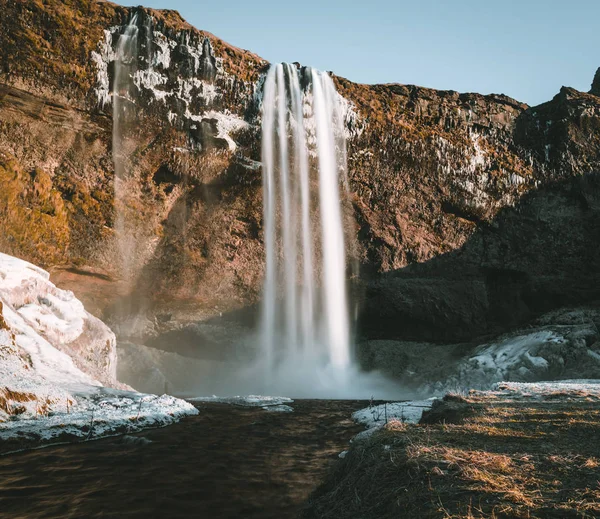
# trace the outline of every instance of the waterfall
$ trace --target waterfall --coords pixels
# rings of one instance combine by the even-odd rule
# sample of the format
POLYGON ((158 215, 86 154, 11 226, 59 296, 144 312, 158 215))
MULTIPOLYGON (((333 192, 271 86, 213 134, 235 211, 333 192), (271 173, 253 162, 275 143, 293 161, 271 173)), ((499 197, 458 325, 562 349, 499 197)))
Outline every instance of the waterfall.
POLYGON ((126 198, 125 183, 129 166, 129 157, 125 130, 131 114, 133 82, 132 76, 137 66, 138 46, 138 15, 136 12, 117 41, 113 88, 113 126, 112 145, 115 176, 114 180, 115 200, 115 230, 121 264, 121 275, 127 282, 131 281, 132 271, 132 259, 133 251, 127 223, 126 198))
POLYGON ((343 383, 352 363, 349 332, 350 328, 346 276, 346 258, 340 185, 346 174, 346 155, 341 106, 334 84, 329 75, 310 68, 298 69, 295 65, 279 64, 270 67, 264 85, 262 123, 263 192, 264 198, 264 238, 266 254, 266 269, 263 294, 262 357, 268 386, 282 387, 282 378, 303 369, 326 370, 335 383, 343 383))

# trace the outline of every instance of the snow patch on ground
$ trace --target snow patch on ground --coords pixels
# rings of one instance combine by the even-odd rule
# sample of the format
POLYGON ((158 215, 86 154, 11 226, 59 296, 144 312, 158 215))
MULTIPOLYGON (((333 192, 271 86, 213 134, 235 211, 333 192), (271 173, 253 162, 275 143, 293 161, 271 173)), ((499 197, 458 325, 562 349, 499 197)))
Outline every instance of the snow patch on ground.
POLYGON ((292 399, 286 397, 253 395, 243 396, 223 397, 215 396, 208 397, 200 397, 190 398, 189 400, 193 402, 222 403, 247 407, 281 406, 284 404, 293 403, 292 399))
POLYGON ((546 330, 510 338, 500 342, 487 345, 480 347, 476 355, 467 360, 469 366, 475 370, 482 370, 491 377, 491 382, 505 379, 508 374, 513 371, 520 372, 530 371, 539 369, 544 371, 548 366, 548 361, 542 357, 538 355, 538 351, 547 343, 562 344, 564 339, 551 330, 546 330))
POLYGON ((521 382, 502 382, 495 384, 491 391, 481 392, 476 393, 483 394, 499 395, 516 399, 527 398, 544 398, 550 396, 556 396, 562 399, 595 397, 600 399, 600 379, 576 379, 572 380, 552 381, 527 383, 521 382))
POLYGON ((100 385, 99 379, 116 384, 116 340, 114 334, 101 322, 86 312, 81 302, 69 291, 60 290, 49 281, 49 274, 36 266, 16 258, 0 253, 0 300, 3 316, 15 346, 25 356, 33 371, 53 383, 82 383, 100 385), (81 365, 89 366, 88 374, 83 373, 66 352, 75 349, 81 350, 81 365), (100 354, 104 356, 100 364, 90 362, 87 358, 100 354), (79 348, 82 341, 88 341, 88 348, 79 348))
MULTIPOLYGON (((489 390, 484 391, 472 390, 468 394, 474 397, 483 398, 490 397, 494 403, 503 400, 532 400, 573 401, 578 399, 593 400, 600 399, 600 379, 576 379, 572 380, 533 382, 498 382, 489 390)), ((352 416, 355 421, 366 426, 366 429, 354 437, 350 443, 367 441, 377 432, 383 429, 387 423, 393 420, 399 420, 405 423, 419 423, 425 410, 429 410, 437 399, 432 398, 427 400, 391 403, 368 407, 355 412, 352 416)), ((342 458, 346 456, 347 451, 343 451, 338 457, 342 458)))
POLYGON ((143 394, 130 391, 112 390, 101 387, 84 386, 77 388, 72 388, 71 392, 77 403, 71 407, 53 411, 35 418, 15 420, 0 424, 0 440, 16 439, 26 441, 47 443, 65 438, 94 439, 112 435, 137 432, 146 428, 166 426, 176 422, 185 416, 198 414, 197 408, 187 402, 167 395, 160 396, 143 394))
POLYGON ((387 403, 375 406, 370 406, 355 412, 352 416, 355 421, 364 425, 368 428, 378 427, 383 425, 392 420, 398 420, 407 423, 418 423, 420 420, 424 411, 431 409, 434 399, 428 399, 430 400, 412 401, 391 403, 387 403))
POLYGON ((266 411, 271 412, 290 413, 294 411, 294 410, 291 406, 285 405, 271 405, 267 406, 263 406, 262 409, 266 411))

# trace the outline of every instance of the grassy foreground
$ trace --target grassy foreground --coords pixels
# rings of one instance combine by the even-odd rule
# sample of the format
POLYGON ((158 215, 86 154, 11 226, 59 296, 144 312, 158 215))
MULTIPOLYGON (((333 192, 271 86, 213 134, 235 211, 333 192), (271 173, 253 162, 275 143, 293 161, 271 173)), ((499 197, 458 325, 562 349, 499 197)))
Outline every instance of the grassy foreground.
POLYGON ((555 391, 528 394, 505 389, 493 392, 471 392, 468 396, 449 395, 424 416, 420 424, 415 425, 392 421, 365 440, 354 441, 350 450, 324 484, 313 495, 303 513, 303 518, 369 519, 400 518, 525 518, 556 519, 600 517, 600 399, 597 392, 581 390, 555 391))

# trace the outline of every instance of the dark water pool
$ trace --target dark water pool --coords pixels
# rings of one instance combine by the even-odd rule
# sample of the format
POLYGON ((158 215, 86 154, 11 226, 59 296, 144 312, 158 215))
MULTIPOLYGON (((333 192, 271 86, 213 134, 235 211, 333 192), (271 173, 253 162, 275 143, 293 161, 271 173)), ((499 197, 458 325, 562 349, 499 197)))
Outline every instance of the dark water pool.
POLYGON ((120 437, 78 444, 52 447, 0 457, 0 517, 21 518, 155 517, 232 518, 290 518, 295 516, 310 493, 319 483, 354 434, 363 429, 351 421, 352 412, 369 404, 363 401, 300 400, 293 403, 294 413, 267 412, 259 408, 248 408, 219 404, 198 404, 200 414, 171 427, 137 434, 153 442, 145 445, 126 443, 120 437))

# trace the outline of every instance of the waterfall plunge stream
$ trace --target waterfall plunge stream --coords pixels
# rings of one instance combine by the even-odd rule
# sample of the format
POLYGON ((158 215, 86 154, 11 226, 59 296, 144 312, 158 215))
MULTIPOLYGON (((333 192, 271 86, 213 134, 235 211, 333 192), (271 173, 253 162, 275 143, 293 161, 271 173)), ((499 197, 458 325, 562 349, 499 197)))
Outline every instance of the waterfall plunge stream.
POLYGON ((310 68, 298 69, 295 65, 280 64, 271 66, 264 85, 262 135, 263 180, 266 269, 264 288, 262 335, 263 360, 267 387, 286 388, 294 384, 315 384, 314 375, 318 378, 317 384, 340 388, 348 383, 347 377, 352 369, 343 213, 340 195, 340 180, 346 175, 346 152, 341 104, 333 82, 329 75, 310 68), (301 380, 308 371, 312 380, 301 380))

